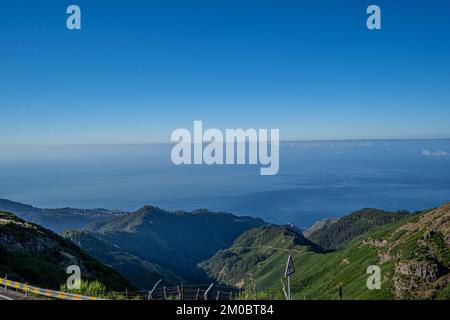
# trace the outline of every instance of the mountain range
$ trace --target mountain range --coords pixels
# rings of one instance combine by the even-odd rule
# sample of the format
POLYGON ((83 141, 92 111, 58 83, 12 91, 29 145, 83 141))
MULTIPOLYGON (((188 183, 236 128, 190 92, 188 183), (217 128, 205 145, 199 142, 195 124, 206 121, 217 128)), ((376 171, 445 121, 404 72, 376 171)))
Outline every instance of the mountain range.
POLYGON ((127 213, 127 212, 119 210, 95 209, 81 209, 71 208, 47 209, 39 208, 29 205, 4 199, 0 199, 0 211, 13 213, 24 220, 38 224, 55 232, 60 232, 69 229, 80 229, 95 221, 107 221, 127 213))
POLYGON ((304 232, 291 225, 274 225, 257 218, 238 216, 223 212, 214 212, 204 209, 193 211, 168 211, 152 206, 146 206, 134 212, 67 209, 41 209, 2 200, 3 205, 19 211, 23 208, 19 216, 32 218, 56 227, 58 219, 67 214, 71 224, 81 217, 79 228, 61 232, 62 236, 8 213, 0 214, 0 273, 8 273, 10 278, 53 288, 67 277, 63 266, 70 262, 81 265, 89 279, 99 281, 112 290, 120 290, 134 288, 149 289, 161 278, 164 285, 173 286, 181 284, 213 283, 239 289, 244 297, 284 299, 286 288, 284 273, 288 256, 293 258, 296 270, 291 279, 292 294, 295 299, 337 299, 339 290, 345 299, 450 299, 450 204, 422 212, 391 212, 375 209, 363 209, 344 216, 320 221, 304 232), (381 274, 381 288, 373 290, 367 288, 368 270, 372 266, 379 266, 381 274))
POLYGON ((341 227, 323 229, 311 234, 308 240, 290 226, 266 226, 251 230, 240 236, 230 248, 221 251, 200 265, 210 276, 225 284, 238 286, 248 293, 258 295, 258 298, 273 298, 284 299, 283 288, 286 284, 284 270, 288 256, 292 257, 297 270, 291 278, 294 299, 338 299, 339 287, 344 299, 450 299, 450 203, 438 208, 413 214, 399 213, 385 220, 386 213, 366 209, 342 218, 332 226, 343 220, 341 227), (368 276, 367 269, 371 266, 379 266, 381 273, 381 288, 370 290, 367 285, 368 276), (315 239, 327 239, 328 248, 321 251, 311 242, 315 239), (348 225, 347 221, 352 221, 355 226, 354 233, 348 225), (340 235, 335 230, 345 230, 345 236, 340 235), (363 232, 369 224, 368 220, 372 221, 367 231, 363 232), (340 247, 336 250, 330 250, 331 247, 340 247))
POLYGON ((193 283, 209 281, 203 270, 197 267, 198 263, 212 256, 219 250, 229 247, 238 236, 247 230, 267 224, 262 220, 249 217, 239 217, 228 213, 212 212, 205 209, 189 212, 181 211, 171 212, 152 206, 146 206, 132 213, 120 216, 110 221, 93 223, 84 230, 64 232, 63 236, 73 241, 89 253, 120 271, 128 269, 127 273, 137 286, 145 287, 161 278, 171 283, 180 279, 193 283), (130 270, 132 264, 134 270, 130 270))

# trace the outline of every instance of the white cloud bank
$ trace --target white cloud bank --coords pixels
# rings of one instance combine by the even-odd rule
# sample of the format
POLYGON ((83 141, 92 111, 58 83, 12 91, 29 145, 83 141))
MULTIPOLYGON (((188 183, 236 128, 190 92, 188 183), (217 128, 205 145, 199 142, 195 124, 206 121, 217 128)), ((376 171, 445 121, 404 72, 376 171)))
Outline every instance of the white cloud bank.
POLYGON ((420 153, 424 156, 431 157, 445 157, 450 156, 450 154, 447 152, 439 150, 434 151, 424 150, 420 153))

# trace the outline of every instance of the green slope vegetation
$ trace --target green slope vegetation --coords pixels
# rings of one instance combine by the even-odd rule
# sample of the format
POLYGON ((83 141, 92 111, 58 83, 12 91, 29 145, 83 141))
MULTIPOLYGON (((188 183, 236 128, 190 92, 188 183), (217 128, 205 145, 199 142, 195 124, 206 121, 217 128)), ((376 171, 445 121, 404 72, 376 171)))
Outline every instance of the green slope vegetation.
POLYGON ((165 280, 169 274, 172 280, 174 274, 188 282, 201 283, 208 281, 207 277, 203 270, 197 268, 197 264, 215 254, 218 250, 229 247, 237 237, 245 231, 265 224, 264 220, 247 217, 239 217, 228 213, 212 212, 207 210, 169 212, 152 206, 146 206, 136 212, 119 217, 109 222, 93 224, 88 228, 90 240, 85 242, 79 232, 66 233, 68 236, 100 260, 113 266, 118 269, 123 270, 123 274, 132 279, 142 288, 146 287, 146 283, 140 282, 135 275, 125 270, 137 266, 134 258, 153 264, 156 270, 169 270, 173 273, 163 272, 157 276, 165 280), (114 251, 119 251, 126 254, 126 259, 107 256, 100 250, 95 250, 95 246, 91 245, 92 237, 103 243, 115 247, 114 251), (128 264, 129 257, 133 257, 132 265, 128 264))
POLYGON ((407 215, 399 221, 378 227, 354 239, 344 248, 335 252, 321 253, 309 243, 295 243, 302 237, 293 230, 283 230, 278 227, 264 227, 273 229, 269 233, 260 228, 243 234, 230 249, 221 251, 201 265, 209 275, 228 285, 236 285, 252 293, 255 286, 259 298, 284 298, 281 281, 288 256, 292 255, 297 271, 292 277, 292 290, 294 299, 338 299, 338 286, 342 287, 343 299, 449 299, 450 269, 450 203, 437 209, 413 215, 407 215), (369 290, 366 284, 369 276, 366 272, 370 265, 378 265, 381 269, 381 290, 369 290), (242 244, 249 245, 243 249, 242 244))
POLYGON ((271 225, 249 230, 239 237, 236 240, 230 248, 221 250, 210 259, 198 264, 207 272, 209 276, 225 284, 239 287, 243 287, 250 279, 244 279, 243 275, 251 276, 254 271, 256 277, 259 275, 263 276, 266 272, 266 266, 270 267, 270 261, 276 260, 279 255, 284 256, 291 251, 301 253, 312 251, 320 252, 320 249, 290 226, 277 226, 271 225))
POLYGON ((10 213, 0 212, 0 276, 8 275, 9 279, 37 286, 58 290, 61 284, 65 284, 67 279, 66 268, 71 265, 78 265, 82 273, 82 281, 97 281, 101 283, 109 290, 121 291, 134 288, 132 284, 117 272, 101 263, 84 252, 80 248, 70 241, 65 239, 53 232, 37 225, 25 221, 10 213))
POLYGON ((65 238, 69 239, 81 247, 91 255, 96 257, 104 263, 112 267, 128 278, 136 287, 143 288, 152 288, 155 283, 161 279, 165 281, 160 285, 177 285, 181 283, 182 279, 171 272, 154 263, 149 262, 122 250, 117 246, 110 243, 105 239, 103 239, 101 234, 95 234, 85 231, 67 231, 62 234, 65 238))
POLYGON ((312 241, 320 245, 322 248, 332 250, 343 248, 353 239, 375 228, 401 220, 409 214, 406 212, 398 212, 394 213, 376 209, 366 208, 345 216, 333 223, 309 235, 308 238, 312 241))

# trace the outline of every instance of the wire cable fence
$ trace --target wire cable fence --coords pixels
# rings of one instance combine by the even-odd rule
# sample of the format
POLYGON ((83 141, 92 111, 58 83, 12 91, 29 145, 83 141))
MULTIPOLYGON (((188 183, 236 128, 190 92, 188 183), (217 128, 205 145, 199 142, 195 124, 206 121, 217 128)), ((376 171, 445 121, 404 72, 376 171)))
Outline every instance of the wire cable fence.
POLYGON ((127 291, 122 292, 112 291, 108 291, 96 294, 97 296, 112 299, 137 300, 234 300, 241 296, 242 290, 234 287, 220 285, 212 283, 213 284, 182 284, 175 286, 155 285, 155 287, 149 290, 127 291))

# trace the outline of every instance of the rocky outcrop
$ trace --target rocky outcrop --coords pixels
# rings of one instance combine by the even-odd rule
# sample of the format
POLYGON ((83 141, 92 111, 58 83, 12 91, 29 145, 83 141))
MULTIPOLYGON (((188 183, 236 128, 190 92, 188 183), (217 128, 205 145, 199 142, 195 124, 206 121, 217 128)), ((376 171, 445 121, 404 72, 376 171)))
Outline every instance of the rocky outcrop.
POLYGON ((316 222, 310 227, 302 232, 305 237, 308 237, 312 235, 314 233, 320 230, 325 229, 332 225, 333 224, 338 221, 338 218, 332 217, 324 219, 323 219, 316 222))
POLYGON ((406 224, 399 229, 403 231, 402 236, 391 244, 387 251, 395 256, 400 258, 396 264, 393 282, 396 297, 402 299, 422 299, 433 298, 439 291, 450 283, 450 244, 449 240, 450 234, 450 204, 446 204, 438 208, 430 211, 419 217, 416 221, 406 224), (410 250, 396 250, 400 247, 406 243, 410 250))
POLYGON ((448 283, 445 279, 445 276, 441 281, 437 281, 448 271, 444 269, 436 263, 434 263, 427 261, 403 261, 396 264, 394 279, 394 284, 395 296, 400 299, 427 299, 432 298, 435 291, 448 283))
POLYGON ((371 239, 367 240, 363 240, 362 242, 362 245, 366 245, 377 248, 381 248, 385 247, 388 243, 388 241, 384 239, 382 240, 371 239))

